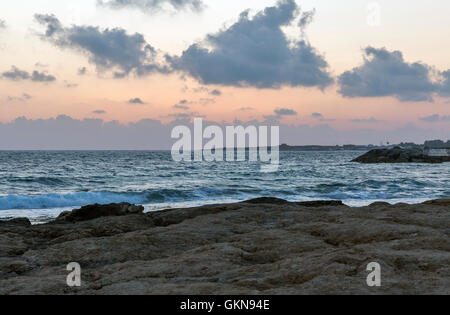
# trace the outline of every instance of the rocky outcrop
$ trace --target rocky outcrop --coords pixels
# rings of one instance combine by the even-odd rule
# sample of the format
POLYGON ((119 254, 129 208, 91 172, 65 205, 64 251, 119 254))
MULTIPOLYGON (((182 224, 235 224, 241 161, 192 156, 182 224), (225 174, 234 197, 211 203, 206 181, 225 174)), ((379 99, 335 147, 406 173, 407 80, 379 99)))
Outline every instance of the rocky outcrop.
POLYGON ((90 220, 102 217, 111 216, 120 216, 132 214, 142 214, 145 207, 133 205, 128 203, 121 203, 119 204, 98 205, 100 204, 89 205, 69 212, 64 212, 60 214, 56 221, 77 222, 90 220))
POLYGON ((438 200, 415 205, 400 204, 394 205, 378 202, 366 207, 352 208, 337 202, 324 201, 320 202, 293 203, 277 199, 260 199, 242 203, 214 205, 185 209, 175 209, 143 214, 135 213, 119 216, 102 216, 89 220, 84 215, 82 221, 57 220, 47 224, 30 226, 25 224, 0 224, 0 294, 322 294, 450 294, 450 200, 438 200), (69 288, 66 283, 66 265, 71 262, 78 262, 82 269, 82 285, 78 288, 69 288), (367 264, 377 261, 381 265, 382 287, 367 287, 367 264))
POLYGON ((425 155, 422 149, 403 149, 399 147, 397 147, 390 149, 378 149, 372 150, 357 158, 351 162, 356 162, 369 164, 378 163, 437 163, 450 162, 450 157, 434 157, 425 155))

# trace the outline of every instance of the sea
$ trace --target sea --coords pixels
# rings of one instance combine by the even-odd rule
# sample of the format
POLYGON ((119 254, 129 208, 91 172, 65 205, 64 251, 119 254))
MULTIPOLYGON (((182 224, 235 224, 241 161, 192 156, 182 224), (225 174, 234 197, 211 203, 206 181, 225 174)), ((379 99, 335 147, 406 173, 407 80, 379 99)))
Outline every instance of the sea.
POLYGON ((276 197, 291 201, 328 200, 340 200, 351 206, 364 206, 379 200, 394 203, 417 203, 432 199, 450 198, 450 164, 376 164, 370 165, 354 163, 350 161, 365 152, 358 151, 292 152, 280 152, 280 164, 277 171, 262 172, 261 162, 174 162, 169 151, 0 151, 0 220, 27 216, 33 223, 45 222, 65 211, 96 203, 101 204, 124 202, 144 205, 146 211, 158 211, 163 209, 178 208, 220 203, 231 203, 264 196, 276 197))

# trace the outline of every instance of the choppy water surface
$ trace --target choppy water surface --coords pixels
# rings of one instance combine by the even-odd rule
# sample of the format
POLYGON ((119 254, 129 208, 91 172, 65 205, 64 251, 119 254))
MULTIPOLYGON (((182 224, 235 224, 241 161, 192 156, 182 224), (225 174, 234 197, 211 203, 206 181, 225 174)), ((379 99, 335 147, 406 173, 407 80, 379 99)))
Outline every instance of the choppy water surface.
POLYGON ((362 153, 345 151, 327 152, 281 152, 281 164, 278 171, 273 173, 263 173, 259 163, 243 162, 173 162, 169 152, 104 151, 92 152, 37 152, 12 152, 2 151, 0 155, 0 218, 27 216, 34 220, 58 215, 61 211, 93 203, 127 202, 146 205, 147 210, 199 205, 210 203, 240 201, 254 197, 271 196, 292 200, 339 199, 350 205, 365 205, 377 200, 392 202, 416 202, 438 198, 450 197, 450 164, 388 164, 366 165, 348 162, 362 153))

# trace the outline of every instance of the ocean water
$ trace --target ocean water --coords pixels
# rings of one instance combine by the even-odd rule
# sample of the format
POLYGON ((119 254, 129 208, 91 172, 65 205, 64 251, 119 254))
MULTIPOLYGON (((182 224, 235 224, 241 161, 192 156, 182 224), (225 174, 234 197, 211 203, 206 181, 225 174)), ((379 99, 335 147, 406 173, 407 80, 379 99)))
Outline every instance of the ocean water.
POLYGON ((261 172, 260 162, 173 162, 170 152, 132 151, 26 151, 19 152, 0 151, 0 219, 19 217, 27 217, 36 222, 57 216, 62 211, 94 203, 127 202, 144 205, 147 211, 215 203, 234 202, 262 196, 271 196, 293 201, 339 199, 352 206, 366 205, 376 201, 415 203, 437 198, 450 197, 450 164, 386 164, 366 165, 349 162, 363 152, 342 151, 328 152, 280 152, 280 167, 276 173, 261 172))

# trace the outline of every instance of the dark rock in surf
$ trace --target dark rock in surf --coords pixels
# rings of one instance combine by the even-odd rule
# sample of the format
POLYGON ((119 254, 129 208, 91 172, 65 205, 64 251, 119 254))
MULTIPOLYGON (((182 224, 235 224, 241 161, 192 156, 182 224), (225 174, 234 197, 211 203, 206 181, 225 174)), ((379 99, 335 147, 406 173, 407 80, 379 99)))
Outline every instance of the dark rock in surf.
POLYGON ((56 220, 56 222, 66 221, 67 222, 75 222, 86 221, 96 219, 101 217, 114 216, 123 216, 133 214, 142 214, 145 208, 142 206, 133 205, 128 203, 122 203, 118 204, 99 205, 99 204, 90 205, 68 212, 62 212, 56 220))

